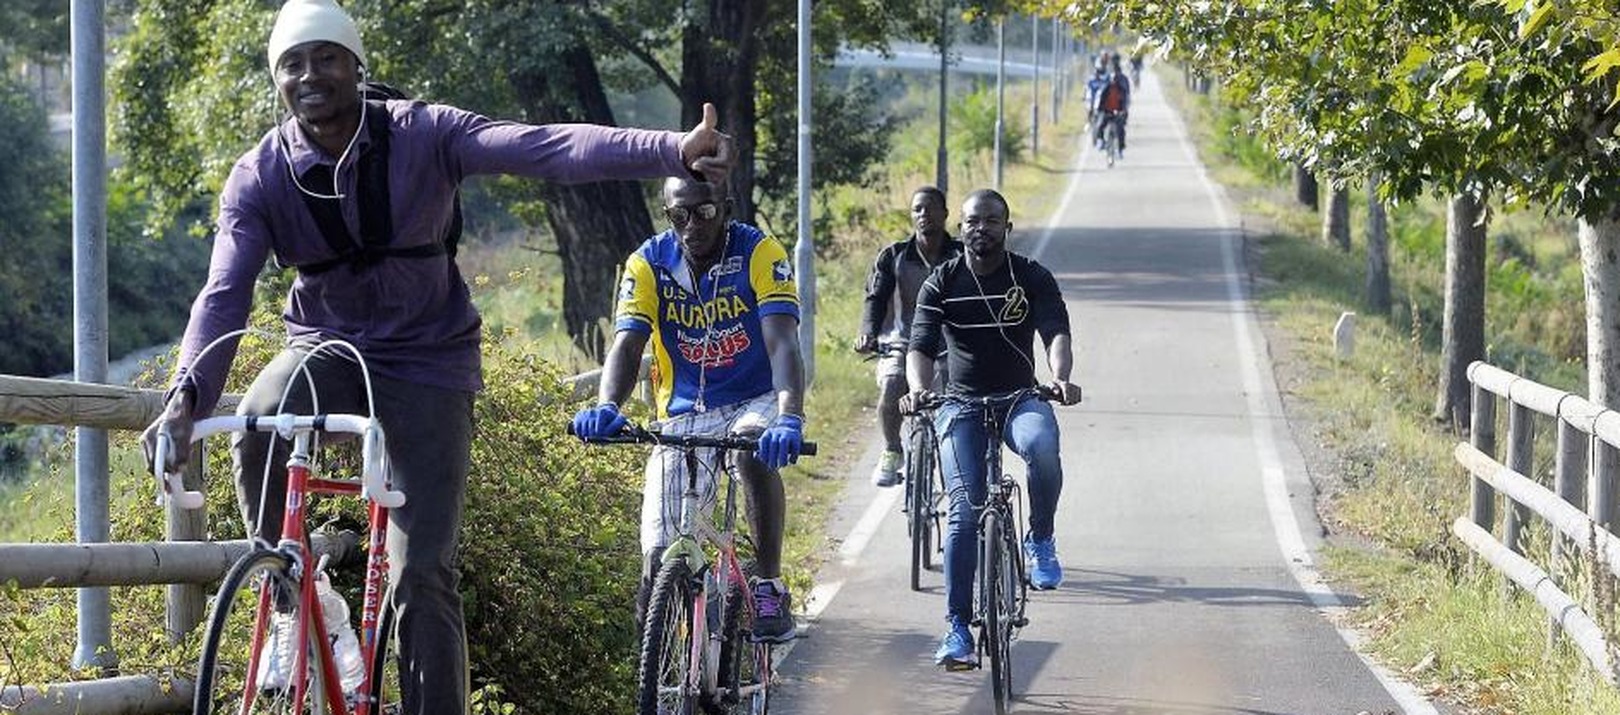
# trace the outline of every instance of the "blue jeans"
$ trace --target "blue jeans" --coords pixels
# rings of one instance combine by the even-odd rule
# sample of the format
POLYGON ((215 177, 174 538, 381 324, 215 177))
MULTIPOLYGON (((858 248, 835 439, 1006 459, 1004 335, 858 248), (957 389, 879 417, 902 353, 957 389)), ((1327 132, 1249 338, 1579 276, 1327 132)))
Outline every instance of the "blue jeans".
MULTIPOLYGON (((949 498, 949 518, 944 543, 944 567, 948 613, 968 621, 973 613, 973 586, 978 550, 976 509, 985 503, 987 491, 985 454, 988 448, 981 407, 951 401, 936 410, 935 421, 940 437, 940 458, 949 498)), ((1000 439, 1027 464, 1031 538, 1046 539, 1053 535, 1054 517, 1063 479, 1059 447, 1059 430, 1051 405, 1030 395, 1011 408, 1000 439)))

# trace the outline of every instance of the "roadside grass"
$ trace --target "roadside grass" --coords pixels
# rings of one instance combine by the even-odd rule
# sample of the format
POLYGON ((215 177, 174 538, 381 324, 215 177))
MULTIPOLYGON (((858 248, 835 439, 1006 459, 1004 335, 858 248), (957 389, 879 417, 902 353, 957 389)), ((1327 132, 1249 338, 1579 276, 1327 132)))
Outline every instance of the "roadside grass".
MULTIPOLYGON (((1320 489, 1318 511, 1334 536, 1323 565, 1342 590, 1359 593, 1366 603, 1348 614, 1350 623, 1368 634, 1373 655, 1428 695, 1456 703, 1458 712, 1539 715, 1620 713, 1620 695, 1595 675, 1563 637, 1549 648, 1546 614, 1532 598, 1505 581, 1450 534, 1451 521, 1468 513, 1469 480, 1451 452, 1466 437, 1433 421, 1443 286, 1445 203, 1429 196, 1391 209, 1391 271, 1395 308, 1388 317, 1362 314, 1357 321, 1355 354, 1346 361, 1335 358, 1331 328, 1342 311, 1363 311, 1365 191, 1353 193, 1352 220, 1356 246, 1345 255, 1320 240, 1320 215, 1295 205, 1286 169, 1243 131, 1239 113, 1181 90, 1180 74, 1160 70, 1173 102, 1184 111, 1206 164, 1244 214, 1258 297, 1298 439, 1319 456, 1311 466, 1320 489)), ((1488 263, 1487 332, 1489 362, 1560 389, 1583 391, 1582 292, 1574 231, 1568 221, 1531 211, 1506 212, 1494 206, 1488 263)), ((1539 525, 1527 525, 1526 552, 1538 564, 1549 564, 1550 539, 1539 525)), ((1549 424, 1540 428, 1534 473, 1551 474, 1549 424)), ((1555 571, 1555 577, 1580 600, 1590 577, 1555 571)), ((1498 435, 1506 435, 1504 410, 1498 410, 1498 435)), ((1586 571, 1590 564, 1576 563, 1567 570, 1586 571)))

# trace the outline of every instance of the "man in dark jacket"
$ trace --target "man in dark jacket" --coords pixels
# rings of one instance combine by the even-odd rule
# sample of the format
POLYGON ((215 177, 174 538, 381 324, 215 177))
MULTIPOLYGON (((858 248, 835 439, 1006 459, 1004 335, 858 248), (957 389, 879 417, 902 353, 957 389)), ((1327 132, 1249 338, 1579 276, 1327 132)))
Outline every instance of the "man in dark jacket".
POLYGON ((872 475, 872 483, 883 488, 899 484, 902 461, 901 413, 896 403, 907 390, 903 352, 908 340, 918 290, 935 266, 962 253, 961 243, 944 231, 947 212, 943 191, 931 186, 923 186, 913 193, 910 206, 913 230, 906 238, 884 247, 874 262, 868 282, 861 328, 857 338, 857 350, 865 352, 884 351, 878 358, 877 380, 880 391, 878 410, 886 447, 872 475))

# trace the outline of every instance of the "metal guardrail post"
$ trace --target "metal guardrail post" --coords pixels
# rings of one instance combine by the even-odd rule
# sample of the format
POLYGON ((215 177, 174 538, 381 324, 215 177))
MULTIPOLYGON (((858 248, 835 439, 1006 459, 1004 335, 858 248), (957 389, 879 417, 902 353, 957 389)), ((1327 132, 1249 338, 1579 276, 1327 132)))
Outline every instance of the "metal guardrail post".
MULTIPOLYGON (((1471 425, 1470 429, 1471 443, 1478 450, 1488 455, 1494 455, 1496 450, 1495 414, 1496 410, 1496 399, 1493 393, 1475 384, 1472 388, 1473 393, 1471 425)), ((1471 520, 1488 532, 1492 530, 1495 518, 1495 494, 1493 489, 1481 479, 1473 478, 1471 490, 1471 520)))
MULTIPOLYGON (((1510 402, 1506 466, 1514 471, 1535 479, 1533 465, 1535 428, 1535 412, 1526 406, 1510 402)), ((1523 554, 1519 543, 1522 524, 1529 519, 1529 510, 1520 504, 1513 503, 1506 513, 1502 543, 1515 553, 1523 554)))
MULTIPOLYGON (((171 642, 179 642, 201 622, 204 616, 205 592, 201 584, 173 584, 167 587, 166 606, 166 631, 171 642)), ((171 503, 166 510, 166 540, 173 542, 206 540, 206 508, 193 510, 183 509, 171 503)), ((205 478, 206 448, 199 442, 194 444, 190 458, 182 476, 184 487, 189 490, 201 490, 205 478)))

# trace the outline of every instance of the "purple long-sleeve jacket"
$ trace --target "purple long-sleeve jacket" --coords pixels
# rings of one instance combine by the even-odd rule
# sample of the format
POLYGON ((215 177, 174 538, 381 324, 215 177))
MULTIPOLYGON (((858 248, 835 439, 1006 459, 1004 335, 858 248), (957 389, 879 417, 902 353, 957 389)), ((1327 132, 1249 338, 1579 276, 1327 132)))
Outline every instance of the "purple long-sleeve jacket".
MULTIPOLYGON (((656 178, 687 173, 679 152, 680 133, 574 124, 530 125, 493 120, 448 106, 405 101, 386 102, 391 117, 388 168, 394 248, 404 248, 441 242, 452 218, 455 192, 464 177, 479 174, 508 174, 566 182, 656 178)), ((291 342, 301 343, 340 338, 356 344, 375 374, 416 383, 470 391, 480 389, 480 320, 452 258, 442 256, 388 258, 357 272, 344 267, 317 273, 299 273, 290 290, 283 315, 291 342)), ((207 282, 193 303, 173 385, 189 385, 196 391, 195 416, 212 413, 237 346, 234 340, 223 343, 197 363, 198 352, 215 339, 247 324, 256 278, 271 254, 283 265, 304 265, 335 258, 292 178, 317 164, 335 165, 336 159, 306 137, 292 118, 273 130, 237 161, 222 191, 207 282)), ((360 236, 355 157, 371 142, 364 122, 355 146, 337 178, 342 214, 352 236, 360 236)), ((329 195, 334 187, 308 185, 310 191, 329 195)))

